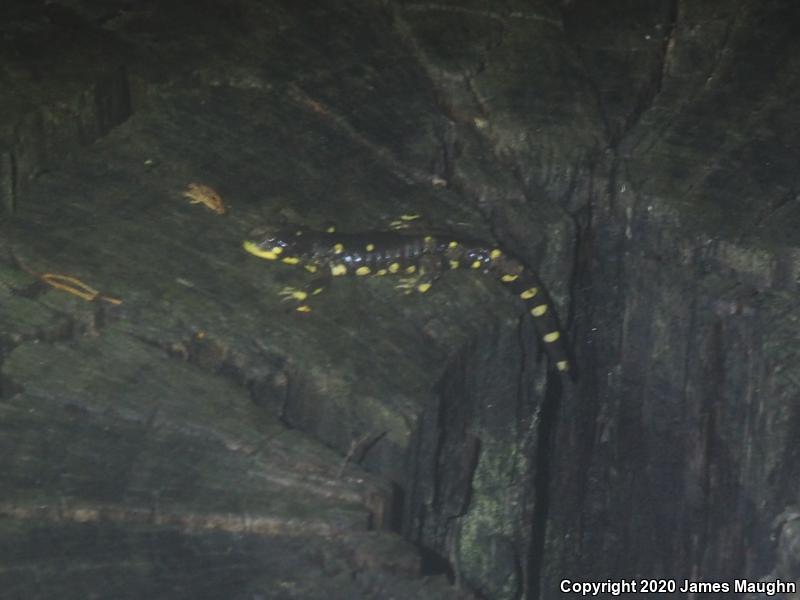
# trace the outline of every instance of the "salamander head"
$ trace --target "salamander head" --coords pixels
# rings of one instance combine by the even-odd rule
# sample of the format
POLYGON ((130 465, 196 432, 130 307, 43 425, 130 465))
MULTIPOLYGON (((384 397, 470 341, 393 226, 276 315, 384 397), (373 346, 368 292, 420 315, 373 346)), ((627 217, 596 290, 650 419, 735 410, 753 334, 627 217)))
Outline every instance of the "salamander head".
POLYGON ((243 248, 248 252, 256 256, 269 260, 275 260, 298 254, 292 250, 297 247, 298 243, 308 229, 298 226, 283 226, 281 227, 263 227, 253 231, 243 243, 243 248))

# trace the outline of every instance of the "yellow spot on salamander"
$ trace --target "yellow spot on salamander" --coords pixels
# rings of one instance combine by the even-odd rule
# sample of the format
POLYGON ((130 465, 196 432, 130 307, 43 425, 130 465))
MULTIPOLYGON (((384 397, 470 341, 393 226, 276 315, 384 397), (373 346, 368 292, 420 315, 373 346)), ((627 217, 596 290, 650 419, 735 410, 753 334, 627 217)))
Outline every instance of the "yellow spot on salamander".
POLYGON ((319 287, 317 288, 316 288, 312 291, 312 295, 317 295, 321 293, 324 289, 325 288, 319 287))
POLYGON ((375 276, 384 276, 387 274, 387 270, 385 269, 378 269, 380 270, 376 271, 375 276))
POLYGON ((543 336, 543 340, 547 343, 552 343, 556 341, 560 338, 560 332, 557 331, 553 331, 543 336))
POLYGON ((568 361, 564 360, 562 361, 558 361, 556 364, 557 369, 560 371, 564 372, 569 370, 569 365, 568 361))
POLYGON ((311 308, 307 305, 301 305, 296 308, 296 311, 306 313, 311 312, 311 308))
POLYGON ((519 275, 515 274, 506 274, 501 277, 501 281, 506 282, 512 282, 518 279, 519 275))
POLYGON ((335 226, 329 226, 326 228, 326 232, 329 233, 335 233, 336 229, 335 226))
POLYGON ((458 242, 454 241, 450 241, 448 244, 448 248, 453 249, 459 246, 458 242))
POLYGON ((271 250, 274 254, 278 255, 282 254, 284 249, 283 248, 279 246, 276 246, 271 249, 271 250))
POLYGON ((399 216, 400 220, 405 221, 412 221, 420 218, 420 214, 404 214, 399 216))
POLYGON ((471 268, 474 269, 480 269, 482 265, 482 263, 480 260, 476 260, 471 264, 471 268))
POLYGON ((490 257, 493 261, 501 256, 502 256, 502 251, 498 249, 493 249, 490 253, 490 257))
POLYGON ((546 313, 548 308, 546 304, 542 304, 535 307, 530 310, 531 314, 535 317, 539 317, 545 314, 546 313))
POLYGON ((344 250, 344 246, 340 243, 336 243, 333 247, 333 251, 335 254, 339 254, 343 252, 344 250))
POLYGON ((297 300, 302 301, 306 300, 308 296, 307 292, 306 292, 302 290, 293 290, 289 295, 293 298, 297 300))
POLYGON ((366 245, 365 248, 367 252, 371 252, 374 251, 375 247, 374 244, 370 243, 366 245))
POLYGON ((416 270, 416 266, 412 265, 411 265, 405 269, 405 272, 409 274, 413 274, 416 270))
POLYGON ((429 244, 434 241, 434 238, 431 236, 425 236, 424 238, 424 242, 428 244, 429 244))
POLYGON ((266 250, 261 248, 255 243, 251 241, 247 240, 243 242, 243 247, 245 251, 256 256, 269 260, 275 260, 279 257, 275 253, 270 250, 266 250))
POLYGON ((347 270, 346 266, 341 264, 331 265, 331 274, 334 276, 342 276, 347 274, 347 270))
POLYGON ((370 274, 371 270, 369 267, 365 266, 361 266, 356 269, 355 274, 359 276, 364 276, 370 274))
POLYGON ((524 299, 525 300, 532 298, 538 293, 538 288, 534 287, 532 288, 527 289, 520 293, 520 298, 524 299))
POLYGON ((460 262, 457 260, 450 260, 449 262, 451 270, 452 269, 458 269, 460 266, 460 262))
POLYGON ((300 263, 300 259, 296 257, 291 257, 287 256, 282 259, 282 262, 286 264, 293 265, 300 263))
POLYGON ((417 287, 418 291, 422 293, 426 292, 431 288, 432 284, 427 282, 423 282, 425 283, 420 283, 417 287))
POLYGON ((304 267, 307 271, 308 271, 312 273, 316 273, 318 269, 316 265, 310 264, 304 265, 304 267))
POLYGON ((396 273, 398 272, 400 268, 400 264, 396 262, 389 264, 388 271, 391 273, 396 273))

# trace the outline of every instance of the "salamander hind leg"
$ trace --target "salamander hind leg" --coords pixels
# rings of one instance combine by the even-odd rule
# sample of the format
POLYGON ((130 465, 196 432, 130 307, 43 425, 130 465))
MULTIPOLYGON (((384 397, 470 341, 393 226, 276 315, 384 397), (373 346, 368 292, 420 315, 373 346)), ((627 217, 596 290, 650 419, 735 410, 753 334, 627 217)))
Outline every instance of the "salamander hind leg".
POLYGON ((405 272, 410 274, 410 276, 400 278, 398 283, 395 287, 407 294, 414 292, 427 293, 442 274, 442 263, 441 258, 431 255, 425 255, 419 259, 419 266, 413 265, 406 268, 405 272))
POLYGON ((426 293, 432 286, 435 279, 428 276, 425 271, 416 267, 411 271, 409 266, 406 271, 410 275, 399 277, 395 289, 402 291, 405 294, 410 294, 414 292, 426 293))
POLYGON ((407 295, 415 291, 417 284, 419 281, 419 277, 400 277, 394 287, 398 290, 402 292, 407 295))

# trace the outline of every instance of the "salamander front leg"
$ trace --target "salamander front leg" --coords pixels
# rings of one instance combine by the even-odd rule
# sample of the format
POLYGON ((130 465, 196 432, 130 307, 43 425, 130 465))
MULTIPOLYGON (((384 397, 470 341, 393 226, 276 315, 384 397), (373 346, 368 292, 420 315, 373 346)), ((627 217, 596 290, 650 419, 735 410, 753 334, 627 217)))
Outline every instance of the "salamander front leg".
POLYGON ((294 304, 296 311, 306 313, 312 310, 309 304, 311 297, 316 296, 322 293, 327 285, 327 278, 320 277, 313 280, 303 287, 286 286, 278 292, 284 302, 290 302, 294 304))

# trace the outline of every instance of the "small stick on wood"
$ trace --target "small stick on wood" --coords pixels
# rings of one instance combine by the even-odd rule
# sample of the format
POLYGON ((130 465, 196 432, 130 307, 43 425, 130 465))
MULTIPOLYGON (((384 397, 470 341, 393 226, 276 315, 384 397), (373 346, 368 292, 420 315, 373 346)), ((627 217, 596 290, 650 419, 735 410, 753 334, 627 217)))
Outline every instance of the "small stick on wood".
MULTIPOLYGON (((388 432, 383 431, 377 434, 369 432, 361 436, 360 438, 352 440, 348 451, 345 455, 336 477, 340 479, 343 475, 344 471, 347 466, 353 459, 357 452, 361 452, 363 458, 364 453, 388 432)), ((356 459, 355 462, 358 463, 360 459, 356 459)))

